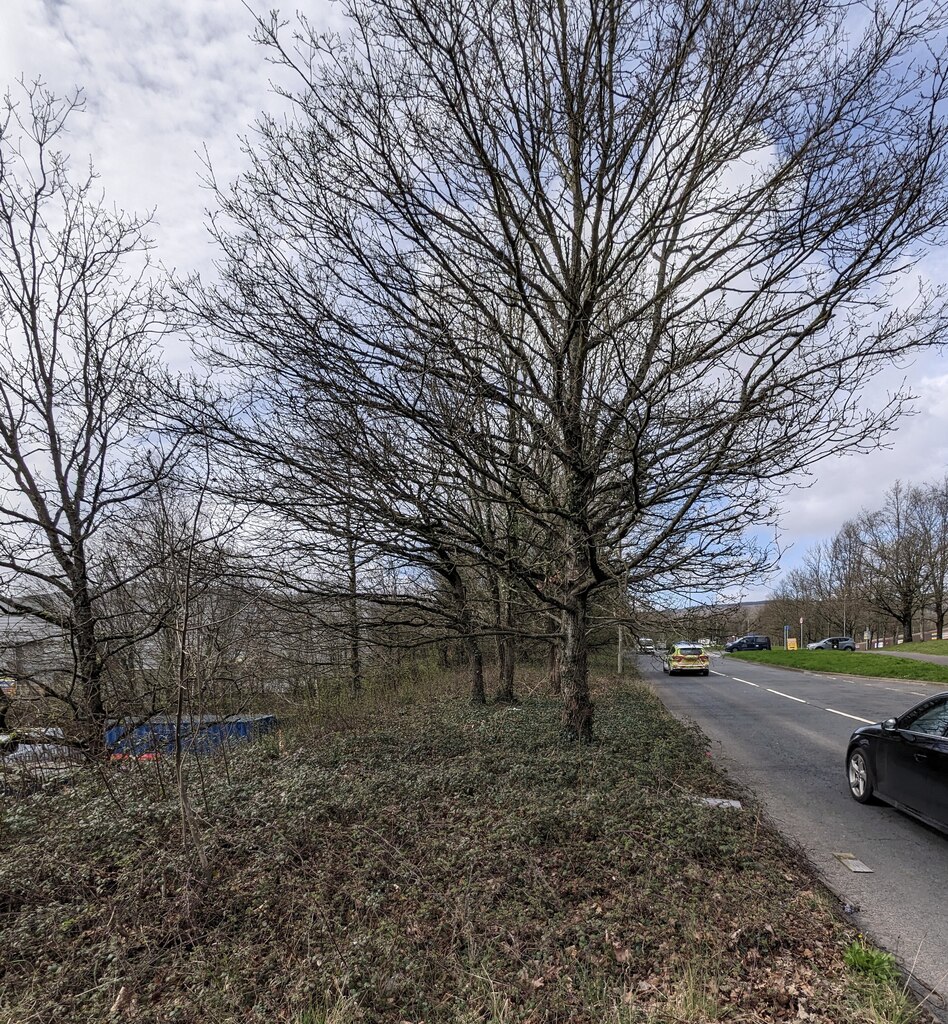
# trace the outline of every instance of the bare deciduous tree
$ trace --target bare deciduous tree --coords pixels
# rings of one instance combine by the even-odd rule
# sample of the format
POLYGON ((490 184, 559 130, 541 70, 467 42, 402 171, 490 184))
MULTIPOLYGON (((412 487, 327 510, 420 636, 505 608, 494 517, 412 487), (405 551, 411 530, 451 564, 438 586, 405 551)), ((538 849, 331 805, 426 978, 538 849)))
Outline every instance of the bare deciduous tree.
POLYGON ((130 639, 112 633, 103 602, 114 582, 104 582, 97 543, 108 527, 115 528, 127 510, 147 494, 167 468, 169 457, 148 439, 153 425, 148 411, 158 368, 154 344, 167 327, 159 312, 158 292, 149 277, 147 221, 110 209, 91 170, 74 180, 60 146, 69 116, 82 105, 80 98, 58 99, 38 83, 6 97, 0 123, 0 367, 0 583, 4 610, 42 618, 62 629, 72 655, 64 684, 52 686, 49 695, 68 705, 76 724, 77 737, 93 755, 103 750, 103 727, 109 712, 101 685, 106 664, 130 639))
POLYGON ((920 494, 916 488, 907 487, 897 481, 889 491, 881 508, 863 515, 861 524, 865 546, 870 602, 898 622, 905 642, 913 641, 913 619, 922 607, 926 590, 925 557, 919 523, 919 508, 920 494))
POLYGON ((939 481, 922 487, 919 503, 919 528, 927 580, 927 597, 935 616, 935 638, 942 639, 945 628, 946 602, 946 589, 948 585, 948 475, 939 481))
POLYGON ((291 375, 317 403, 329 400, 399 422, 398 438, 442 455, 437 464, 478 487, 478 502, 515 508, 544 542, 498 553, 483 544, 478 557, 508 574, 562 622, 559 661, 566 736, 587 741, 593 734, 586 656, 591 601, 624 578, 633 592, 659 594, 674 587, 718 589, 754 577, 770 557, 745 543, 744 530, 775 519, 774 493, 781 481, 840 451, 868 448, 896 421, 904 395, 872 411, 860 406, 863 383, 911 349, 940 342, 946 319, 940 295, 908 295, 905 273, 927 243, 942 239, 947 217, 943 58, 934 52, 942 10, 913 0, 872 6, 863 33, 854 34, 845 3, 666 4, 657 0, 593 0, 589 3, 348 0, 351 36, 322 37, 304 20, 290 38, 275 16, 258 24, 270 57, 297 76, 290 118, 262 118, 250 148, 251 169, 231 187, 220 186, 216 232, 224 253, 224 283, 202 305, 209 326, 254 374, 291 375), (502 426, 513 412, 531 444, 511 447, 502 426))

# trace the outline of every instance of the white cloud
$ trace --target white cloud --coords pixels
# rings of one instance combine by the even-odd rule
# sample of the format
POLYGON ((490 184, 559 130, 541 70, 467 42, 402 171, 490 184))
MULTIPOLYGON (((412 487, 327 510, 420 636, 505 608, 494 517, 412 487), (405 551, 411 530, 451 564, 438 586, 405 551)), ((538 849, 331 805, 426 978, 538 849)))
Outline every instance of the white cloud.
POLYGON ((137 213, 156 210, 155 236, 162 261, 183 270, 207 266, 214 255, 204 229, 204 210, 210 197, 199 185, 205 145, 222 180, 230 179, 244 163, 238 142, 260 111, 278 103, 269 85, 270 68, 260 48, 252 43, 253 16, 239 0, 164 0, 147 4, 136 0, 57 0, 20 4, 7 0, 0 46, 0 82, 11 83, 22 74, 29 80, 40 77, 58 94, 80 87, 84 90, 88 110, 72 117, 70 149, 77 163, 91 157, 111 201, 137 213))
POLYGON ((796 565, 808 545, 833 535, 845 520, 857 514, 864 508, 878 507, 887 491, 897 479, 911 483, 920 483, 942 477, 948 470, 948 357, 930 352, 907 371, 893 371, 889 385, 896 388, 904 375, 916 398, 913 414, 903 418, 897 430, 889 437, 887 446, 868 454, 842 457, 820 464, 810 487, 792 492, 785 503, 783 543, 794 545, 781 562, 784 568, 796 565))

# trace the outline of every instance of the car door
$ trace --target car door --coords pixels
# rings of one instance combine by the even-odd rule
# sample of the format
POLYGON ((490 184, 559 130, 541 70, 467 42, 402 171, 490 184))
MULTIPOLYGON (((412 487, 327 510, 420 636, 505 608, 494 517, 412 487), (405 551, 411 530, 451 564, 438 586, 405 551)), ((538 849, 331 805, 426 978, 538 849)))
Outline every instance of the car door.
POLYGON ((884 732, 880 740, 880 793, 928 818, 943 821, 948 817, 948 794, 944 791, 948 781, 948 747, 944 735, 948 727, 948 697, 939 697, 918 706, 899 719, 895 730, 884 732))
POLYGON ((928 790, 924 801, 929 810, 924 812, 928 818, 936 822, 942 827, 948 829, 948 738, 943 735, 934 739, 929 750, 924 752, 925 784, 928 790))

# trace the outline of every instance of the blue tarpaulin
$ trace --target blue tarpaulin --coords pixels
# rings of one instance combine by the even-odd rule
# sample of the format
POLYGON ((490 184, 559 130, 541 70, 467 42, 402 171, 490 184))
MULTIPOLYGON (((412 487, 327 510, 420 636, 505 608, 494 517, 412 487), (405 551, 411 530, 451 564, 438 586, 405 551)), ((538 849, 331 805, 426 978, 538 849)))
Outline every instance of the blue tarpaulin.
MULTIPOLYGON (((271 714, 220 716, 213 715, 185 716, 182 720, 182 746, 185 751, 196 753, 210 753, 225 744, 230 745, 251 741, 277 728, 277 718, 271 714)), ((174 752, 176 723, 175 716, 158 715, 141 724, 129 719, 117 722, 108 729, 105 736, 106 742, 113 753, 138 755, 148 753, 170 754, 174 752)))

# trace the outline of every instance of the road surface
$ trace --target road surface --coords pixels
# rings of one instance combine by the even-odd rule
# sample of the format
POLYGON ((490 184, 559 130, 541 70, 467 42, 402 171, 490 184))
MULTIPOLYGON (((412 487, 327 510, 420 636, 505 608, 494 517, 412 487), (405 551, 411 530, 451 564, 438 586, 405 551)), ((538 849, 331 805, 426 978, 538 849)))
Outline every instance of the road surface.
POLYGON ((922 983, 935 990, 941 1015, 948 1004, 948 837, 889 807, 856 804, 849 795, 843 767, 847 741, 853 729, 864 722, 876 722, 905 711, 923 697, 940 691, 926 683, 819 676, 713 656, 711 676, 664 676, 658 657, 639 655, 638 668, 674 715, 695 721, 712 741, 712 756, 727 767, 731 774, 754 790, 777 827, 806 851, 823 877, 844 902, 860 909, 851 916, 858 927, 897 955, 922 983), (847 851, 873 870, 871 874, 853 874, 832 855, 847 851))

